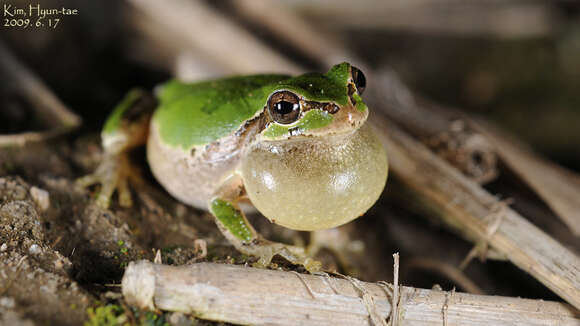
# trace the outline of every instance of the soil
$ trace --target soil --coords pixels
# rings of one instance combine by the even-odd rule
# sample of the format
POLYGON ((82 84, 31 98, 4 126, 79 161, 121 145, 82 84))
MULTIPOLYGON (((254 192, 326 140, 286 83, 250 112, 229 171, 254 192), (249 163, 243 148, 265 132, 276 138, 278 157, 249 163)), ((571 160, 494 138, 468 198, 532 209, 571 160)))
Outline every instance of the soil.
MULTIPOLYGON (((23 147, 0 148, 0 325, 81 325, 99 325, 98 321, 113 320, 110 325, 123 323, 157 325, 215 324, 172 313, 145 313, 123 304, 119 285, 128 262, 141 259, 153 260, 159 250, 163 263, 179 265, 203 261, 250 265, 254 259, 242 256, 223 238, 208 213, 188 207, 170 196, 151 176, 141 148, 131 157, 144 181, 144 185, 132 190, 134 205, 123 209, 115 199, 108 210, 93 204, 98 187, 82 189, 74 185, 77 178, 94 171, 102 155, 98 132, 107 115, 126 92, 134 86, 150 89, 172 76, 152 59, 139 57, 137 39, 122 14, 125 2, 109 2, 105 5, 67 0, 68 7, 80 7, 83 15, 64 21, 57 31, 30 32, 14 29, 2 35, 8 47, 32 71, 41 78, 51 91, 84 119, 81 129, 53 140, 23 147), (199 247, 200 242, 207 245, 207 256, 199 247)), ((368 281, 392 281, 392 253, 399 252, 401 256, 401 282, 406 285, 429 288, 435 285, 447 290, 460 286, 436 271, 413 267, 406 262, 426 258, 457 267, 473 246, 431 220, 405 197, 395 176, 389 176, 387 190, 373 208, 362 217, 342 227, 319 234, 330 245, 317 256, 327 268, 368 281)), ((478 63, 509 74, 509 85, 521 85, 520 77, 531 66, 545 66, 545 80, 550 81, 554 74, 561 74, 550 95, 558 99, 563 91, 573 101, 563 103, 562 108, 577 108, 578 74, 571 77, 553 68, 558 65, 525 61, 513 71, 504 68, 513 64, 502 60, 507 52, 517 59, 543 57, 529 55, 528 47, 555 57, 558 53, 542 40, 531 40, 519 47, 501 48, 493 39, 482 44, 497 50, 500 60, 487 62, 480 48, 462 39, 448 38, 442 47, 440 38, 404 34, 394 39, 390 33, 359 38, 358 30, 351 45, 368 50, 368 55, 387 54, 376 58, 375 66, 384 61, 399 68, 415 87, 437 100, 468 106, 471 102, 455 101, 466 77, 478 63), (464 68, 450 69, 462 61, 464 68), (461 50, 478 53, 468 57, 461 50), (561 85, 569 85, 569 91, 559 89, 561 85), (443 49, 439 56, 432 48, 443 49)), ((539 126, 542 121, 529 111, 528 102, 537 100, 529 94, 544 93, 533 77, 526 89, 514 87, 512 92, 470 105, 477 107, 495 107, 497 121, 505 120, 502 114, 512 112, 522 123, 522 135, 551 140, 538 147, 577 171, 579 166, 578 137, 566 136, 575 132, 579 115, 573 109, 558 111, 571 127, 563 128, 561 123, 539 126), (504 98, 503 106, 492 102, 504 98), (570 140, 565 143, 557 135, 570 140), (525 96, 525 101, 513 95, 525 96)), ((463 272, 488 294, 562 301, 534 279, 508 262, 475 261, 463 272)), ((515 208, 575 252, 580 251, 580 242, 556 219, 551 211, 513 175, 503 172, 500 178, 486 187, 494 192, 516 198, 515 208)), ((26 106, 31 105, 12 95, 10 86, 0 82, 0 134, 39 130, 46 128, 26 106)), ((309 235, 273 225, 260 215, 250 216, 251 222, 266 239, 305 245, 309 235)), ((538 104, 535 112, 551 112, 553 99, 538 104)), ((301 270, 277 259, 273 268, 301 270)), ((62 1, 46 1, 58 7, 62 1)))
POLYGON ((119 296, 119 283, 128 262, 140 259, 153 259, 156 249, 161 249, 163 262, 181 264, 194 262, 199 255, 193 245, 194 239, 202 239, 211 246, 207 259, 237 255, 220 236, 209 217, 182 205, 154 186, 146 186, 147 191, 134 192, 136 205, 127 209, 114 206, 108 211, 94 204, 94 192, 74 186, 75 177, 79 170, 90 171, 101 156, 98 144, 81 140, 75 143, 74 149, 64 142, 1 151, 0 184, 0 274, 0 324, 24 323, 30 320, 55 325, 78 325, 87 319, 87 308, 115 301, 119 296))

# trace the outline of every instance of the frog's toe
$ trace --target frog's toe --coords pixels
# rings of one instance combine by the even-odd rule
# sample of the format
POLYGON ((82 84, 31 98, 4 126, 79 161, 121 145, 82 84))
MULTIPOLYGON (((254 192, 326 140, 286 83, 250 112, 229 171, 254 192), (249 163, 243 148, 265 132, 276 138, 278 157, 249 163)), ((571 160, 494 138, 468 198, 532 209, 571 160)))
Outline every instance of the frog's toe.
POLYGON ((129 188, 129 184, 127 178, 121 178, 123 179, 119 180, 118 191, 119 204, 123 207, 131 207, 133 203, 132 200, 131 193, 129 188))
POLYGON ((275 255, 279 255, 291 263, 297 265, 301 265, 308 271, 312 273, 320 271, 322 267, 321 263, 311 258, 305 254, 304 248, 276 243, 269 243, 261 244, 254 254, 260 258, 255 264, 256 267, 265 267, 269 266, 272 259, 275 255))
POLYGON ((132 171, 128 159, 123 155, 113 157, 106 157, 94 173, 77 179, 76 184, 81 187, 86 188, 96 184, 101 186, 101 187, 96 199, 96 204, 101 207, 106 208, 110 207, 111 199, 116 190, 118 192, 119 204, 123 207, 128 207, 132 206, 132 201, 129 183, 139 178, 132 171))
POLYGON ((86 188, 92 185, 99 183, 100 180, 99 177, 94 174, 90 174, 76 179, 75 184, 80 187, 82 188, 86 188))
POLYGON ((98 195, 96 200, 96 204, 104 208, 108 208, 110 204, 111 198, 115 189, 115 184, 112 182, 103 182, 102 185, 101 189, 98 195))

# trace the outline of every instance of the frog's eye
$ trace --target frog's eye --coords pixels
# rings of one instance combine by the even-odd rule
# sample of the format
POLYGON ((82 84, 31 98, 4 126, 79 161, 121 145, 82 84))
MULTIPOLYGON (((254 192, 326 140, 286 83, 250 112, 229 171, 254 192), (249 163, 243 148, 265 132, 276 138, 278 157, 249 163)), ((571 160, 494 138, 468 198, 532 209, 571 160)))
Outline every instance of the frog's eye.
POLYGON ((359 95, 362 95, 366 86, 366 79, 362 71, 359 69, 353 66, 351 66, 351 71, 352 79, 358 91, 359 95))
POLYGON ((293 122, 297 120, 300 114, 300 106, 299 99, 297 95, 289 91, 280 91, 272 94, 268 101, 268 110, 271 117, 274 121, 283 124, 288 124, 293 122))

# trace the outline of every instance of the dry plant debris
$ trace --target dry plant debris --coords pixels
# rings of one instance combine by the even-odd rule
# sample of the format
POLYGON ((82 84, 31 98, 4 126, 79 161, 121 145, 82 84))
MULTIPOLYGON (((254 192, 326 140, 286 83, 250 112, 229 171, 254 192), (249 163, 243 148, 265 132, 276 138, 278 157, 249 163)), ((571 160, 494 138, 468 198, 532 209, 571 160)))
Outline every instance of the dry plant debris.
POLYGON ((473 295, 462 293, 420 289, 402 286, 397 290, 394 285, 362 282, 351 277, 332 278, 327 275, 301 275, 297 278, 294 272, 277 271, 224 264, 200 263, 182 266, 157 265, 147 261, 131 262, 123 278, 123 294, 128 303, 142 308, 175 311, 194 315, 204 319, 241 324, 266 325, 387 325, 387 317, 390 316, 390 325, 542 325, 550 324, 577 325, 580 321, 580 312, 567 304, 545 301, 492 296, 473 295), (393 292, 385 291, 385 287, 393 288, 393 292), (393 294, 400 292, 399 299, 393 294), (392 303, 398 301, 396 309, 392 303))
MULTIPOLYGON (((0 44, 0 71, 9 78, 37 115, 49 122, 50 131, 0 136, 0 145, 18 146, 0 152, 0 319, 0 323, 31 325, 43 319, 58 324, 78 324, 87 317, 86 306, 93 305, 88 315, 138 323, 142 316, 122 302, 115 291, 124 268, 130 261, 144 258, 175 265, 204 261, 247 263, 247 257, 238 257, 212 230, 213 224, 198 212, 179 204, 148 184, 138 191, 135 210, 101 210, 90 203, 91 194, 73 188, 72 182, 79 172, 91 169, 91 156, 98 156, 97 141, 77 141, 73 147, 65 140, 56 144, 43 142, 77 126, 80 120, 36 77, 0 44), (95 299, 108 300, 116 304, 95 307, 95 299), (38 141, 41 147, 28 147, 38 141)), ((374 121, 383 126, 381 134, 390 150, 393 175, 414 194, 407 201, 424 204, 437 212, 425 214, 444 222, 475 244, 462 267, 478 253, 482 259, 494 252, 509 260, 579 308, 579 261, 573 247, 566 249, 561 239, 528 223, 524 217, 477 183, 491 181, 497 174, 497 158, 508 165, 568 224, 569 229, 578 234, 578 175, 546 161, 481 121, 448 113, 417 97, 395 76, 374 71, 331 36, 312 27, 299 13, 273 1, 248 2, 232 1, 238 15, 271 32, 277 41, 281 41, 327 66, 345 58, 362 68, 380 94, 365 93, 375 110, 383 113, 374 121)), ((192 295, 202 308, 184 303, 178 308, 204 318, 242 322, 250 318, 268 317, 263 323, 322 323, 335 321, 401 325, 425 324, 454 325, 551 324, 578 325, 578 310, 565 304, 513 298, 466 295, 458 292, 431 291, 398 286, 398 267, 393 271, 394 283, 369 284, 353 278, 343 279, 245 268, 203 263, 188 267, 153 266, 156 282, 179 285, 160 289, 171 293, 148 307, 172 309, 167 303, 183 294, 192 295), (240 305, 247 308, 232 316, 240 306, 215 313, 215 284, 245 288, 240 305), (261 306, 243 306, 253 302, 275 311, 278 304, 301 307, 295 315, 280 307, 274 316, 252 310, 261 306), (354 319, 341 315, 345 307, 354 309, 354 319), (179 283, 196 275, 193 271, 203 273, 189 284, 179 283), (199 291, 185 294, 193 283, 199 291), (262 288, 243 285, 252 280, 262 288), (339 305, 324 306, 339 297, 339 305), (290 291, 296 291, 296 297, 283 296, 290 291), (314 308, 312 315, 300 314, 314 308)), ((225 14, 203 2, 175 1, 161 4, 148 0, 132 0, 128 16, 141 33, 140 46, 147 51, 130 51, 130 55, 165 72, 173 70, 181 77, 197 68, 195 76, 266 71, 300 72, 303 68, 239 26, 225 14)), ((397 248, 389 248, 387 255, 368 238, 363 244, 364 261, 379 265, 397 248)), ((548 35, 556 22, 546 19, 547 4, 528 4, 543 22, 540 29, 520 31, 548 35)), ((353 18, 348 1, 338 1, 344 15, 353 18)), ((268 231, 291 239, 298 235, 267 227, 268 231)), ((180 312, 166 316, 175 323, 187 319, 180 312)), ((498 2, 497 7, 517 8, 521 5, 498 2)), ((490 25, 482 24, 478 33, 489 33, 490 25)), ((361 264, 356 267, 366 275, 374 275, 361 264)), ((493 9, 485 14, 492 18, 499 12, 493 9)), ((377 24, 377 11, 368 24, 377 24)), ((466 290, 468 281, 455 281, 466 290)), ((155 288, 150 297, 160 295, 155 288)), ((383 212, 382 219, 393 215, 383 212)), ((409 18, 411 11, 402 11, 409 18)))

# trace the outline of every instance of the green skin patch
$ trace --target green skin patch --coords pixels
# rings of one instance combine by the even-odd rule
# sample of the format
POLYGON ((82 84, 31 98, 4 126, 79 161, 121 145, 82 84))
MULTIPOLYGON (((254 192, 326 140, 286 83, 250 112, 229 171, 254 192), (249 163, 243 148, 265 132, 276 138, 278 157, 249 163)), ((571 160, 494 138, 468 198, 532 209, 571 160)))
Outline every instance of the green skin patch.
POLYGON ((291 130, 296 130, 299 132, 306 130, 310 130, 324 127, 328 125, 332 122, 333 118, 328 112, 324 111, 315 110, 307 111, 303 118, 298 121, 294 124, 290 125, 286 125, 272 124, 265 130, 263 135, 268 138, 275 138, 280 137, 285 135, 289 135, 291 130))
POLYGON ((368 108, 366 104, 363 101, 361 97, 358 93, 354 93, 352 96, 356 102, 355 106, 358 111, 363 112, 367 110, 368 108))
POLYGON ((121 123, 123 119, 123 115, 127 109, 131 107, 134 103, 142 97, 144 92, 139 89, 132 89, 115 108, 110 115, 103 127, 103 133, 108 134, 112 134, 118 131, 121 127, 121 123))
MULTIPOLYGON (((184 83, 174 80, 164 84, 159 95, 160 104, 153 117, 163 142, 168 145, 185 149, 210 143, 235 132, 247 121, 258 114, 265 106, 270 95, 277 90, 289 90, 304 97, 308 101, 331 102, 345 106, 348 102, 348 83, 350 76, 350 66, 347 62, 333 66, 326 74, 310 73, 295 77, 290 77, 283 75, 262 75, 234 77, 219 80, 196 83, 184 83)), ((301 124, 302 128, 317 128, 328 125, 331 120, 319 113, 317 117, 313 112, 301 118, 310 120, 301 124)), ((270 132, 278 135, 282 130, 278 127, 270 132)), ((364 103, 357 100, 357 107, 362 110, 364 103)))
POLYGON ((247 223, 240 210, 236 208, 230 203, 221 199, 214 199, 210 205, 211 212, 224 227, 237 238, 243 241, 249 242, 255 238, 254 234, 248 226, 247 223))

